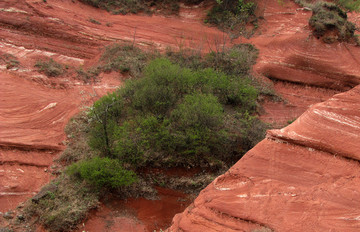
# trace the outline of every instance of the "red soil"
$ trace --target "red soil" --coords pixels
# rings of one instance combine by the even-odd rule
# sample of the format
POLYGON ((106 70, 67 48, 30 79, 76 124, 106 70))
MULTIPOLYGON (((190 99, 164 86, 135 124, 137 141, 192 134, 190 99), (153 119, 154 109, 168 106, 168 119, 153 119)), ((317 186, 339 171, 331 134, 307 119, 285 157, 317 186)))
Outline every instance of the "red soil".
POLYGON ((135 232, 142 231, 151 231, 163 229, 169 227, 171 220, 176 213, 181 212, 191 203, 191 201, 186 194, 172 190, 157 187, 159 200, 148 200, 143 198, 135 199, 120 200, 112 199, 108 202, 104 202, 100 207, 100 208, 92 213, 87 221, 80 225, 79 232, 84 231, 92 232, 103 231, 135 232))
MULTIPOLYGON (((89 85, 81 83, 73 79, 71 74, 58 79, 48 78, 34 71, 33 66, 38 58, 49 57, 65 64, 79 66, 92 64, 99 56, 104 45, 119 41, 132 41, 143 47, 164 49, 168 46, 175 48, 191 47, 204 51, 215 48, 224 44, 247 42, 254 43, 260 50, 260 56, 254 71, 260 75, 265 75, 274 80, 285 80, 291 83, 276 82, 274 88, 287 102, 265 102, 263 106, 266 112, 262 117, 266 122, 279 122, 279 126, 299 116, 312 104, 326 100, 339 90, 345 90, 359 84, 359 67, 357 59, 360 49, 348 44, 324 45, 311 36, 306 22, 311 13, 304 11, 290 1, 281 6, 275 1, 259 1, 265 19, 260 22, 260 27, 256 36, 250 40, 240 39, 230 41, 222 32, 201 23, 205 13, 203 5, 192 8, 182 7, 179 17, 120 15, 111 15, 107 12, 84 5, 77 1, 67 0, 47 0, 47 4, 41 0, 2 0, 0 4, 0 52, 14 54, 21 62, 21 68, 8 70, 0 64, 0 178, 0 213, 11 209, 37 192, 43 184, 47 183, 53 176, 44 169, 51 170, 52 160, 64 147, 63 143, 65 139, 64 128, 70 117, 99 97, 112 90, 121 82, 112 74, 103 76, 101 82, 89 85), (100 26, 90 22, 91 18, 101 22, 100 26), (314 86, 303 88, 304 84, 314 86)), ((140 220, 144 220, 146 226, 126 217, 115 217, 113 228, 125 221, 129 222, 128 226, 141 230, 152 227, 151 213, 169 221, 168 214, 160 213, 162 208, 157 208, 149 202, 142 208, 143 199, 132 204, 140 220), (148 211, 150 206, 156 211, 148 211)), ((183 203, 172 205, 172 194, 163 193, 163 203, 169 202, 169 214, 182 211, 183 203)), ((114 212, 105 205, 94 215, 103 218, 114 212)), ((93 217, 85 224, 95 228, 99 220, 93 217)), ((170 222, 160 221, 160 226, 170 222)))

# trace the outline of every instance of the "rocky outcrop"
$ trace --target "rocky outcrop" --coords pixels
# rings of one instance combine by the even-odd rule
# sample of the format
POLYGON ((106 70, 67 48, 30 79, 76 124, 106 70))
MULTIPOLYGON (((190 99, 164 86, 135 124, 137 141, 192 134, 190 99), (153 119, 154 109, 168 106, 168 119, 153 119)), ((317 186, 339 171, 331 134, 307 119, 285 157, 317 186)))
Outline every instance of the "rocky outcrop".
POLYGON ((284 129, 269 131, 266 139, 257 145, 227 172, 213 181, 183 213, 175 216, 172 225, 168 231, 252 231, 257 228, 265 227, 275 231, 358 231, 360 224, 359 214, 360 206, 360 151, 360 85, 348 92, 336 95, 327 101, 314 105, 293 123, 284 129))
POLYGON ((332 46, 324 43, 312 36, 309 32, 288 36, 281 36, 274 40, 270 40, 259 43, 259 47, 263 46, 267 47, 257 66, 257 71, 262 73, 271 79, 322 87, 341 90, 348 90, 356 85, 360 84, 360 61, 358 58, 360 55, 360 49, 354 45, 343 43, 332 46))
MULTIPOLYGON (((312 35, 312 31, 308 23, 312 13, 290 1, 281 6, 275 1, 264 1, 266 5, 264 15, 266 25, 261 28, 258 36, 251 39, 251 43, 254 43, 260 51, 259 59, 255 66, 255 70, 273 80, 278 80, 307 85, 335 89, 343 91, 348 90, 360 83, 360 49, 356 44, 346 43, 326 44, 312 35)), ((350 18, 351 22, 359 22, 357 18, 358 14, 352 14, 350 18)))

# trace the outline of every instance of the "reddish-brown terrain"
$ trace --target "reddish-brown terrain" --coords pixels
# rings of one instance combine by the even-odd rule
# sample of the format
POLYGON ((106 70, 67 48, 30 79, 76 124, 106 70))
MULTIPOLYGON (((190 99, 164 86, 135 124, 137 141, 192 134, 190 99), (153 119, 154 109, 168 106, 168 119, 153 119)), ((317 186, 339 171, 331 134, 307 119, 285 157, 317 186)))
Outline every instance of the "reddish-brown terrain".
MULTIPOLYGON (((275 102, 265 99, 262 105, 264 110, 260 118, 279 127, 298 117, 313 104, 326 101, 311 108, 292 125, 282 130, 269 131, 267 138, 251 151, 228 172, 215 180, 183 214, 176 216, 170 231, 211 231, 249 230, 260 225, 281 231, 326 230, 330 228, 346 231, 359 227, 356 204, 357 194, 357 142, 360 116, 355 99, 360 93, 355 89, 331 99, 334 94, 348 90, 360 83, 360 49, 350 44, 338 43, 330 45, 322 43, 312 36, 307 21, 311 14, 292 2, 280 5, 275 1, 259 1, 260 12, 264 17, 255 36, 249 40, 242 38, 231 41, 221 32, 202 23, 206 10, 206 4, 193 7, 181 6, 180 15, 171 17, 157 16, 114 15, 71 0, 2 0, 0 4, 0 54, 9 53, 19 58, 20 68, 6 69, 6 65, 0 64, 0 212, 7 212, 38 192, 41 186, 53 178, 53 160, 64 148, 65 135, 64 128, 70 117, 101 96, 117 87, 121 82, 116 75, 105 75, 98 83, 86 84, 74 79, 71 73, 58 79, 48 78, 33 68, 38 58, 49 57, 68 65, 78 67, 91 65, 96 61, 105 45, 120 41, 133 41, 141 47, 164 49, 168 46, 175 48, 190 47, 205 51, 223 44, 251 42, 261 51, 253 72, 278 93, 286 101, 275 102), (91 23, 90 18, 99 21, 100 25, 91 23)), ((145 231, 154 224, 155 216, 165 218, 177 212, 168 209, 166 215, 158 208, 140 201, 127 204, 135 211, 130 215, 117 213, 118 207, 102 205, 84 225, 87 231, 122 231, 145 231)), ((179 199, 183 196, 164 193, 162 206, 182 211, 186 206, 179 199), (177 205, 170 202, 176 199, 177 205)), ((0 225, 5 225, 7 221, 0 217, 0 225)), ((357 14, 352 14, 351 19, 357 19, 357 14)))
POLYGON ((300 109, 309 108, 294 123, 282 129, 268 131, 266 138, 251 150, 227 172, 213 181, 182 214, 175 215, 170 231, 359 231, 360 225, 359 213, 360 181, 359 165, 360 155, 359 149, 360 135, 360 86, 355 87, 360 82, 359 61, 360 48, 353 45, 343 43, 333 44, 324 44, 311 36, 306 24, 309 13, 289 7, 287 11, 287 16, 265 11, 268 29, 278 32, 272 39, 269 35, 260 35, 252 40, 260 50, 260 58, 254 69, 275 81, 275 89, 288 100, 289 106, 278 107, 272 102, 265 103, 265 109, 271 116, 261 116, 267 120, 279 120, 278 116, 298 113, 300 109), (308 108, 309 105, 326 99, 329 94, 335 94, 336 90, 349 91, 334 96, 322 103, 315 104, 308 108), (278 23, 283 22, 282 26, 277 29, 270 23, 278 23), (304 104, 299 104, 300 98, 304 104), (261 38, 269 36, 266 40, 261 38))
POLYGON ((181 214, 175 216, 172 227, 168 231, 248 231, 263 227, 276 231, 358 231, 360 227, 359 215, 360 183, 359 160, 360 136, 360 85, 348 92, 336 95, 327 101, 314 105, 293 123, 284 129, 269 131, 266 139, 261 142, 251 150, 225 174, 219 177, 205 189, 201 192, 197 199, 181 214))

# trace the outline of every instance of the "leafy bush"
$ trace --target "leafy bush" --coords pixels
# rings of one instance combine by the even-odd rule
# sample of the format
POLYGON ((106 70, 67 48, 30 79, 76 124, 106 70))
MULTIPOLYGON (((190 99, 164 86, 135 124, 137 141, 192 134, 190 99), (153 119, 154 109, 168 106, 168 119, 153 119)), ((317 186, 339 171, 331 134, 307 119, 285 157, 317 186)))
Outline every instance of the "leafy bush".
POLYGON ((82 161, 78 163, 73 164, 67 168, 67 174, 77 176, 100 189, 105 188, 115 189, 130 185, 136 181, 136 176, 134 172, 124 169, 120 161, 116 159, 113 159, 96 157, 89 160, 82 161))
POLYGON ((184 97, 183 102, 176 107, 171 113, 171 127, 174 132, 176 152, 186 156, 183 158, 189 159, 195 163, 189 166, 202 163, 208 157, 212 157, 220 160, 219 155, 222 152, 227 153, 225 148, 227 139, 226 138, 226 133, 223 129, 223 124, 225 113, 223 108, 216 97, 211 94, 201 94, 195 93, 184 97), (218 148, 222 147, 221 151, 218 148))
POLYGON ((262 140, 264 139, 266 132, 267 128, 268 129, 267 125, 260 121, 258 117, 251 115, 247 112, 244 113, 235 115, 238 118, 240 127, 238 132, 241 132, 241 147, 243 152, 245 152, 249 150, 262 140))
MULTIPOLYGON (((222 90, 239 94, 235 99, 234 103, 238 104, 240 99, 239 96, 247 96, 250 98, 244 98, 241 104, 248 105, 252 111, 255 107, 254 100, 257 96, 257 92, 266 95, 274 95, 274 91, 268 86, 264 86, 255 79, 251 78, 250 69, 253 64, 255 64, 258 55, 258 51, 252 44, 239 44, 229 48, 225 47, 216 51, 213 51, 203 56, 202 55, 191 50, 183 50, 179 52, 174 52, 168 49, 165 56, 174 63, 178 64, 182 67, 186 67, 195 70, 205 71, 206 68, 210 68, 218 72, 222 72, 226 74, 227 78, 221 78, 215 75, 209 73, 205 74, 211 79, 210 76, 214 78, 213 84, 219 84, 226 80, 232 83, 232 85, 226 84, 222 84, 221 86, 227 86, 231 89, 224 89, 222 90), (240 94, 241 91, 246 89, 250 87, 246 93, 240 94), (258 91, 254 91, 254 86, 258 91), (223 79, 223 81, 216 80, 218 79, 223 79)), ((220 102, 225 103, 229 100, 231 103, 233 96, 228 99, 224 99, 224 95, 219 97, 220 102)), ((217 88, 221 89, 219 85, 217 88)))
POLYGON ((236 0, 216 0, 217 4, 208 12, 205 22, 218 26, 221 29, 233 31, 239 30, 244 36, 246 31, 245 27, 247 23, 251 20, 256 21, 255 13, 256 7, 256 3, 252 1, 236 0))
POLYGON ((214 95, 206 94, 193 94, 191 95, 186 95, 184 98, 183 103, 179 104, 171 113, 171 120, 176 126, 179 130, 185 130, 189 128, 197 128, 202 129, 207 128, 216 129, 223 123, 224 112, 223 108, 216 97, 214 95))
MULTIPOLYGON (((89 143, 92 148, 98 150, 105 156, 119 159, 127 166, 137 168, 152 164, 172 166, 182 165, 189 166, 197 166, 205 164, 210 160, 216 160, 220 162, 224 158, 231 162, 229 158, 234 152, 233 150, 241 140, 239 132, 233 131, 230 134, 228 129, 223 126, 225 115, 232 114, 229 112, 254 112, 256 106, 257 90, 250 85, 248 80, 241 76, 249 70, 240 71, 241 75, 235 75, 229 76, 221 72, 217 72, 209 68, 194 70, 181 67, 161 57, 151 62, 145 69, 143 78, 135 80, 127 81, 124 87, 96 102, 89 115, 96 124, 91 125, 89 143), (230 107, 228 111, 225 106, 230 107)), ((233 118, 236 122, 241 123, 240 118, 233 118)))
POLYGON ((98 100, 94 104, 91 108, 89 113, 89 117, 91 120, 91 124, 89 145, 94 149, 96 149, 100 151, 107 156, 111 157, 113 153, 113 149, 112 146, 114 138, 113 137, 114 132, 117 126, 117 119, 121 116, 123 104, 123 100, 121 96, 118 92, 114 92, 107 95, 98 100))
POLYGON ((44 60, 40 60, 36 62, 35 67, 38 68, 39 72, 41 72, 45 74, 46 76, 51 77, 55 77, 59 76, 64 73, 64 67, 60 64, 56 62, 51 58, 52 59, 44 60))
POLYGON ((351 23, 352 22, 347 21, 347 14, 341 8, 334 4, 325 2, 321 2, 316 4, 313 8, 313 12, 312 16, 309 21, 310 26, 313 28, 313 32, 315 36, 319 38, 322 37, 324 42, 331 43, 335 42, 336 40, 343 41, 348 41, 354 37, 354 33, 356 29, 355 24, 351 23))
POLYGON ((252 66, 256 63, 256 59, 258 55, 258 51, 253 45, 249 44, 239 44, 234 46, 230 48, 225 48, 221 51, 214 52, 210 52, 206 57, 206 67, 210 67, 223 72, 228 75, 243 76, 248 74, 252 66))
POLYGON ((149 115, 150 116, 139 117, 139 116, 134 119, 130 119, 124 122, 119 128, 115 135, 117 141, 115 150, 118 158, 127 164, 135 168, 139 168, 155 162, 163 152, 174 152, 174 137, 170 134, 169 127, 169 122, 167 119, 163 120, 149 115))
POLYGON ((165 59, 156 59, 148 65, 144 73, 146 78, 139 80, 135 87, 136 89, 132 98, 132 105, 134 109, 145 112, 149 112, 161 115, 165 115, 183 95, 189 92, 192 87, 194 76, 192 71, 188 69, 184 69, 177 65, 174 65, 169 61, 165 59))

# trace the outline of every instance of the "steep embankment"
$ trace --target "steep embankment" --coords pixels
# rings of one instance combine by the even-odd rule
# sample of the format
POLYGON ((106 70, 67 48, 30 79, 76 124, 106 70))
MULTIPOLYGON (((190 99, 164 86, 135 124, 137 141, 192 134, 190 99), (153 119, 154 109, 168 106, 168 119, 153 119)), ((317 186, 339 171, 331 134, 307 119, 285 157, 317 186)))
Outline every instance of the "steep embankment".
POLYGON ((360 192, 358 191, 360 183, 359 161, 360 123, 360 104, 358 100, 360 96, 360 86, 348 92, 336 95, 327 101, 314 105, 291 125, 283 129, 269 131, 267 138, 257 145, 226 173, 218 178, 205 189, 201 193, 192 205, 187 208, 184 213, 176 216, 169 231, 250 231, 257 228, 264 227, 277 231, 330 231, 335 228, 339 231, 357 231, 360 225, 358 217, 360 192))
MULTIPOLYGON (((74 80, 74 73, 69 73, 59 79, 48 78, 34 70, 33 66, 39 58, 50 57, 62 63, 77 67, 94 63, 104 45, 119 41, 132 41, 145 48, 156 47, 162 49, 171 46, 176 48, 189 47, 200 49, 204 51, 232 42, 215 28, 210 28, 201 23, 205 13, 203 5, 191 8, 182 6, 179 17, 113 15, 71 0, 26 0, 5 0, 0 2, 0 42, 1 54, 6 53, 14 55, 20 62, 20 68, 6 69, 6 65, 0 65, 0 100, 0 211, 4 212, 15 207, 21 202, 33 195, 52 178, 52 160, 64 147, 65 134, 63 130, 70 117, 105 93, 114 89, 120 82, 111 75, 104 77, 100 82, 90 85, 74 80), (97 20, 101 24, 93 24, 91 19, 97 20)), ((323 45, 311 36, 306 22, 311 13, 304 11, 291 2, 279 6, 275 1, 259 1, 261 9, 264 9, 264 20, 260 21, 259 32, 250 41, 260 49, 259 61, 254 71, 280 81, 268 82, 287 101, 278 103, 265 100, 263 106, 265 111, 262 117, 267 122, 277 122, 281 125, 299 116, 312 104, 326 100, 339 90, 344 90, 358 83, 359 67, 356 58, 360 52, 351 45, 323 45), (313 86, 303 86, 304 82, 313 86)), ((232 43, 250 42, 244 39, 237 39, 232 43)), ((118 225, 115 216, 113 229, 118 225)), ((143 220, 153 221, 150 217, 143 220)), ((275 186, 271 191, 277 191, 275 186)), ((261 144, 274 142, 268 141, 261 144)))
MULTIPOLYGON (((297 10, 289 6, 287 13, 282 16, 265 12, 269 23, 279 20, 284 22, 274 37, 265 39, 263 35, 253 39, 254 43, 260 48, 260 59, 255 69, 275 81, 275 86, 291 104, 302 99, 304 104, 323 97, 330 92, 324 89, 330 88, 343 91, 354 88, 344 93, 338 94, 326 101, 312 106, 292 124, 283 129, 269 131, 266 138, 249 152, 227 172, 218 178, 199 194, 197 199, 181 214, 176 215, 168 231, 252 231, 258 229, 264 231, 358 231, 359 226, 358 203, 360 194, 358 190, 360 181, 359 164, 360 105, 358 100, 360 96, 360 86, 352 88, 360 83, 358 60, 360 49, 351 44, 323 44, 311 36, 309 30, 304 22, 309 13, 297 10), (294 30, 287 26, 296 22, 298 26, 294 30), (305 91, 313 92, 304 96, 305 91), (319 94, 317 98, 312 89, 319 94), (304 88, 304 84, 313 86, 304 88), (301 92, 296 91, 301 88, 301 92)), ((277 103, 265 103, 265 109, 276 114, 277 110, 268 109, 277 103)), ((275 28, 270 26, 270 31, 275 28)))
MULTIPOLYGON (((271 122, 279 122, 283 125, 288 121, 293 120, 302 114, 309 106, 318 102, 322 102, 338 92, 348 90, 360 83, 359 49, 355 45, 343 43, 331 44, 324 44, 313 36, 309 27, 308 22, 311 12, 305 10, 294 3, 289 2, 284 5, 280 5, 275 1, 260 1, 261 6, 265 7, 264 14, 264 19, 261 23, 259 28, 258 35, 250 39, 250 42, 255 44, 260 51, 259 59, 254 68, 255 71, 262 74, 271 79, 277 93, 286 99, 287 104, 278 103, 270 101, 267 101, 262 105, 267 113, 261 116, 264 121, 271 122)), ((350 19, 356 21, 357 16, 353 14, 350 19)))

